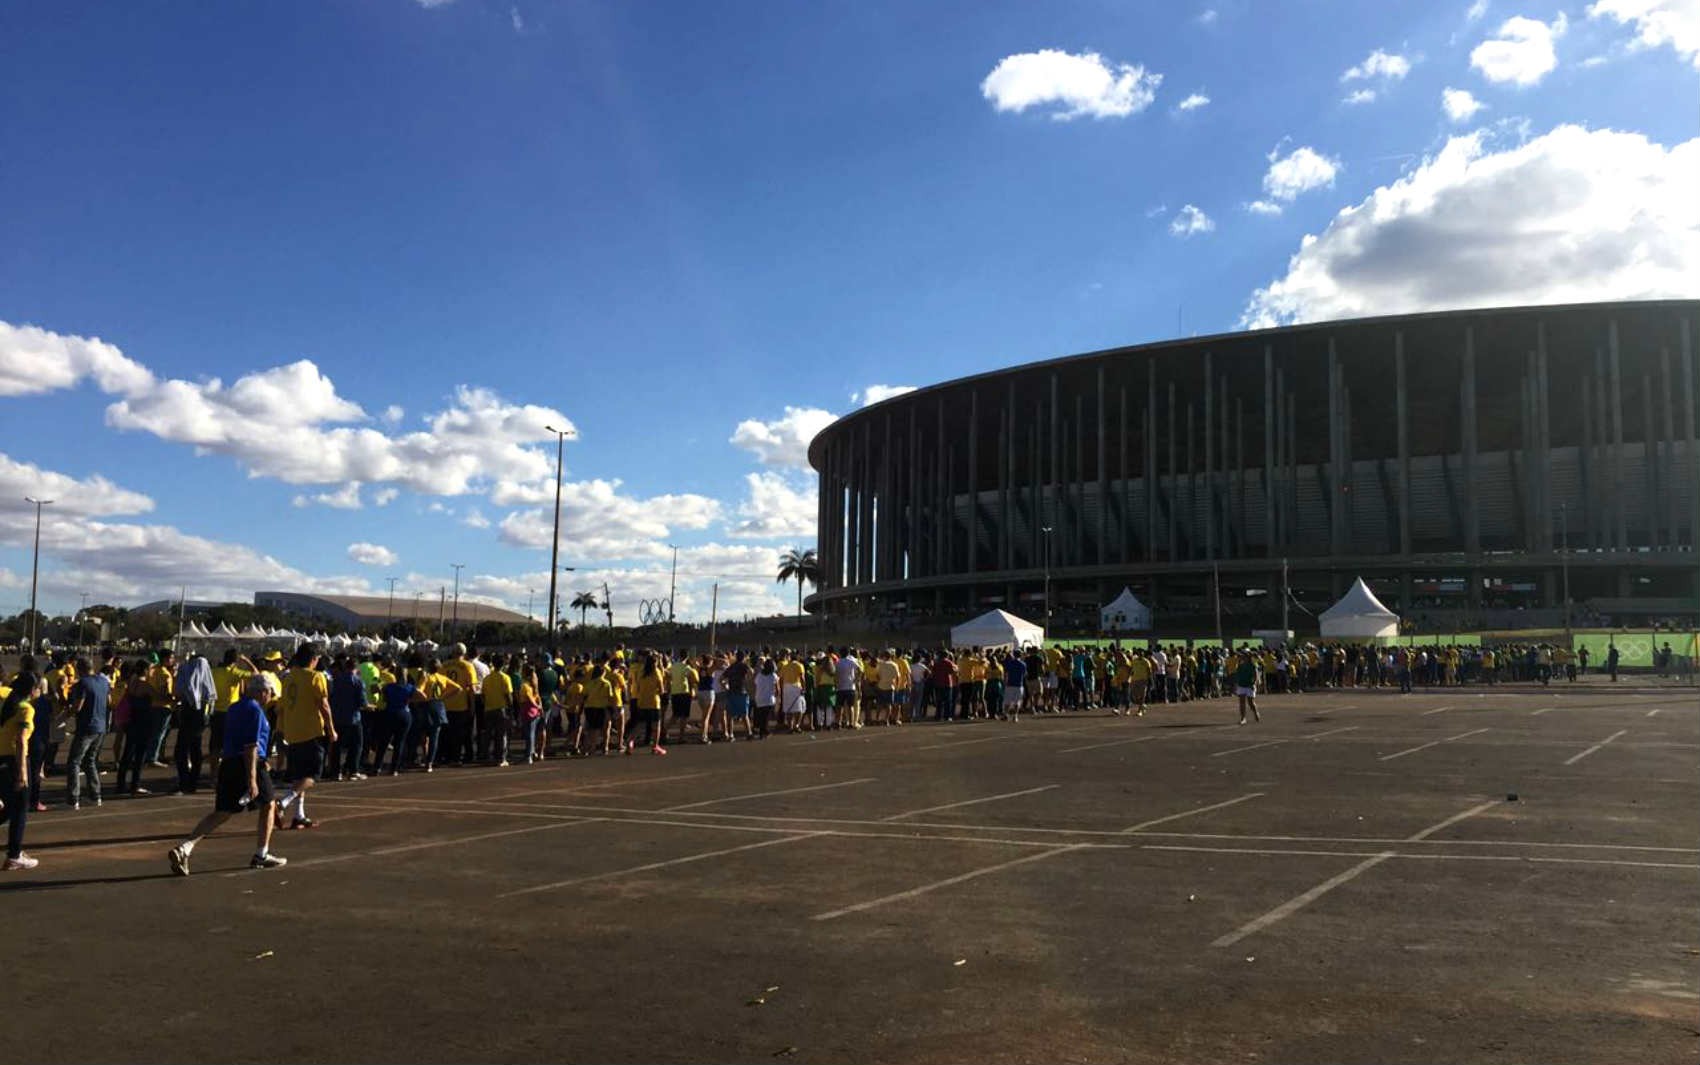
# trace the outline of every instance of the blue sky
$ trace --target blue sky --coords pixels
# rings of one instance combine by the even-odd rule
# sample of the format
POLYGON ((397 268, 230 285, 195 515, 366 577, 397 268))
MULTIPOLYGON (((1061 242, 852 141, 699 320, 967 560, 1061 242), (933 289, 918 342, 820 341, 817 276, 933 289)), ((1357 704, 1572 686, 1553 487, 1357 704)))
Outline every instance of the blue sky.
MULTIPOLYGON (((570 418, 566 563, 580 567, 569 586, 608 579, 621 616, 666 588, 666 543, 682 544, 680 612, 706 615, 708 583, 720 578, 730 614, 787 609, 793 596, 768 577, 778 547, 813 544, 813 481, 798 459, 808 434, 879 386, 916 385, 1073 351, 1287 321, 1457 305, 1698 294, 1700 13, 1692 0, 1514 3, 653 4, 384 0, 17 7, 0 42, 0 201, 8 206, 0 248, 0 491, 63 493, 44 535, 44 605, 154 598, 187 583, 191 596, 246 596, 258 586, 434 590, 464 561, 469 592, 519 606, 547 581, 547 421, 570 418), (1432 236, 1464 234, 1471 265, 1493 267, 1467 289, 1432 236)), ((0 501, 0 614, 28 601, 28 513, 0 501)))

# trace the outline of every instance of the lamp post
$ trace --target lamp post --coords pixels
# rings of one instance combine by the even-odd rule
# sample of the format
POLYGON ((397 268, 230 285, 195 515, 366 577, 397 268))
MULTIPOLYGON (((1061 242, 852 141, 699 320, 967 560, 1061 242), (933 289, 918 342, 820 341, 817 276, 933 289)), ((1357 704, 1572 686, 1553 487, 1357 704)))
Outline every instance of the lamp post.
POLYGON ((399 578, 391 576, 387 578, 389 590, 386 623, 386 633, 393 636, 394 618, 394 591, 399 578))
POLYGON ((534 603, 536 593, 535 589, 528 589, 527 616, 528 621, 534 621, 533 613, 534 603))
POLYGON ((1567 504, 1560 502, 1561 534, 1561 551, 1562 593, 1564 605, 1565 628, 1567 640, 1571 638, 1572 614, 1568 559, 1567 518, 1567 504))
POLYGON ((39 650, 39 624, 37 612, 37 597, 39 562, 39 551, 42 507, 53 504, 53 500, 25 497, 26 502, 34 504, 36 512, 32 561, 32 572, 29 621, 29 652, 34 653, 39 650))
POLYGON ((454 581, 453 604, 451 615, 449 631, 452 637, 458 632, 458 591, 460 572, 466 564, 454 563, 450 565, 454 571, 454 581))
POLYGON ((1050 572, 1051 562, 1051 535, 1054 527, 1046 526, 1040 529, 1044 537, 1044 613, 1045 627, 1048 633, 1051 626, 1051 601, 1050 590, 1051 576, 1050 572))
POLYGON ((84 635, 87 605, 91 593, 85 592, 80 593, 81 603, 78 616, 78 644, 80 648, 86 646, 84 635))
POLYGON ((668 622, 671 626, 675 617, 674 602, 676 587, 677 559, 679 550, 678 545, 669 545, 672 550, 672 560, 668 604, 668 622))
POLYGON ((550 582, 548 598, 548 634, 549 646, 553 649, 556 641, 557 595, 557 583, 559 550, 562 480, 564 449, 564 440, 568 434, 576 432, 570 428, 564 430, 545 425, 546 430, 557 435, 557 459, 554 518, 552 540, 550 582))

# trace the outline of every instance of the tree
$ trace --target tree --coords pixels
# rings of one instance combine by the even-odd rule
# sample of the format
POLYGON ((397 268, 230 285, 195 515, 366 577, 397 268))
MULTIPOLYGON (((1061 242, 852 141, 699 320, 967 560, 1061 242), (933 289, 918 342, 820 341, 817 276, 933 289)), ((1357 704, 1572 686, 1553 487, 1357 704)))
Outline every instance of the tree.
POLYGON ((818 587, 821 579, 821 565, 815 549, 800 550, 793 548, 782 554, 776 578, 776 584, 795 580, 798 586, 797 599, 797 612, 799 619, 803 612, 802 604, 804 583, 818 587))
POLYGON ((594 594, 590 592, 581 592, 576 594, 569 605, 569 609, 577 609, 581 614, 580 625, 582 629, 586 623, 586 614, 589 609, 601 609, 601 604, 594 594))

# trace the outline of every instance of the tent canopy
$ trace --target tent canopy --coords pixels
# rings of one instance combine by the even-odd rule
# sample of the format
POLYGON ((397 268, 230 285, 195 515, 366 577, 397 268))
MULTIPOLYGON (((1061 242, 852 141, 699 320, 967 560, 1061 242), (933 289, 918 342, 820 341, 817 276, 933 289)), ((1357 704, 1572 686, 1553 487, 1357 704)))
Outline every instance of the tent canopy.
POLYGON ((1397 636, 1399 617, 1378 600, 1362 578, 1358 578, 1348 592, 1335 604, 1319 616, 1322 637, 1368 638, 1397 636))
POLYGON ((1100 613, 1100 629, 1105 632, 1122 631, 1149 631, 1152 626, 1151 609, 1141 602, 1129 588, 1125 587, 1120 595, 1110 603, 1102 607, 1100 613))
POLYGON ((955 647, 971 647, 1026 646, 1043 644, 1044 628, 999 609, 995 609, 951 629, 951 644, 955 647))

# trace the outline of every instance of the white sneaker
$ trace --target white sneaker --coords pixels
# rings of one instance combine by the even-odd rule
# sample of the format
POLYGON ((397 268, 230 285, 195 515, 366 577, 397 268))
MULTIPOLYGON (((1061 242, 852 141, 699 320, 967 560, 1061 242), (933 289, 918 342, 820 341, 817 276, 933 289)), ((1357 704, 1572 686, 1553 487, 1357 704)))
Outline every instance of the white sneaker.
POLYGON ((4 864, 4 871, 26 871, 36 868, 39 864, 38 860, 23 854, 16 858, 8 858, 4 864))
POLYGON ((190 872, 189 863, 189 854, 184 851, 181 844, 168 852, 168 857, 172 871, 176 874, 182 876, 188 876, 190 872))

